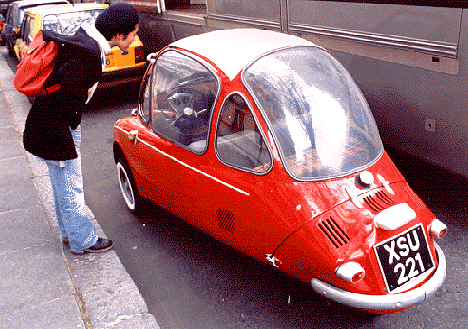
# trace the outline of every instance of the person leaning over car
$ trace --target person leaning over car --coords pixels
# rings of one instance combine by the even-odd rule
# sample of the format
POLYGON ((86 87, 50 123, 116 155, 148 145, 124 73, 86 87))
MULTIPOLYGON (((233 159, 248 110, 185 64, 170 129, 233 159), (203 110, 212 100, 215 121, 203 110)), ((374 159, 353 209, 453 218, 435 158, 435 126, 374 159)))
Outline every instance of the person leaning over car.
POLYGON ((113 241, 96 236, 92 223, 86 214, 83 187, 80 150, 81 136, 81 121, 82 111, 94 92, 95 88, 105 66, 105 54, 110 53, 112 47, 117 46, 124 52, 133 41, 139 28, 139 14, 130 4, 118 3, 108 7, 97 17, 94 26, 90 24, 81 26, 73 36, 63 36, 51 31, 43 31, 44 40, 54 40, 59 48, 54 70, 47 80, 46 87, 60 83, 60 88, 57 92, 37 97, 27 117, 23 137, 23 143, 26 150, 46 161, 52 186, 56 213, 64 244, 69 244, 71 251, 76 254, 107 251, 113 247, 113 241))

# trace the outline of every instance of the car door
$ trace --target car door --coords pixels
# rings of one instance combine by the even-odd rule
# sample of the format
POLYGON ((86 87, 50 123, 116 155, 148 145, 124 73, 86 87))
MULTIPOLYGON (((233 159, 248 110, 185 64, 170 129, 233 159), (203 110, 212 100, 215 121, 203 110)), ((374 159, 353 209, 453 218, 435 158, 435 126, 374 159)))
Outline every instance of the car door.
POLYGON ((6 20, 2 31, 2 38, 4 39, 10 54, 13 49, 14 43, 13 43, 15 38, 14 37, 16 32, 16 28, 14 20, 17 14, 18 8, 15 4, 10 4, 7 14, 6 20))
POLYGON ((209 129, 215 102, 219 88, 219 82, 212 70, 190 55, 171 50, 161 54, 154 65, 145 93, 148 98, 143 103, 143 107, 150 107, 150 116, 149 125, 138 131, 138 141, 132 149, 130 156, 131 163, 138 175, 140 193, 155 202, 162 205, 173 213, 190 222, 194 222, 197 216, 188 210, 193 202, 197 202, 194 198, 192 182, 193 175, 199 184, 203 184, 206 178, 199 169, 203 165, 208 147, 209 129), (140 162, 137 157, 144 154, 145 160, 140 162))
POLYGON ((138 186, 140 194, 161 205, 173 213, 224 242, 262 261, 290 234, 291 228, 286 225, 276 225, 276 220, 281 217, 281 210, 286 204, 277 204, 275 194, 269 195, 266 189, 277 190, 275 178, 267 175, 273 167, 273 158, 269 146, 250 105, 242 93, 234 92, 218 103, 221 107, 220 114, 213 113, 219 88, 219 80, 206 63, 188 54, 177 51, 166 51, 157 59, 151 74, 151 80, 146 77, 146 88, 139 119, 147 126, 139 127, 138 140, 132 148, 130 160, 138 178, 138 186))
POLYGON ((19 61, 21 61, 29 45, 33 41, 34 25, 35 20, 33 15, 27 15, 23 21, 21 28, 20 37, 16 40, 16 44, 14 48, 17 57, 19 61))

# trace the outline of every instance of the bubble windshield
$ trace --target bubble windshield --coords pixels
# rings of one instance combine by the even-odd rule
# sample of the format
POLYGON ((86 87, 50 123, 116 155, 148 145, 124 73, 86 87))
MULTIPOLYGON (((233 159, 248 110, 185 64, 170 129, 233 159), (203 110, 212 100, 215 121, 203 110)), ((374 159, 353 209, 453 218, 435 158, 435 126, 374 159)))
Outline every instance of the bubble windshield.
POLYGON ((257 103, 272 133, 284 165, 290 175, 299 180, 317 180, 348 175, 353 172, 367 168, 380 158, 383 148, 375 122, 365 99, 360 91, 343 66, 325 51, 317 47, 294 47, 276 51, 259 58, 243 71, 242 79, 257 103))

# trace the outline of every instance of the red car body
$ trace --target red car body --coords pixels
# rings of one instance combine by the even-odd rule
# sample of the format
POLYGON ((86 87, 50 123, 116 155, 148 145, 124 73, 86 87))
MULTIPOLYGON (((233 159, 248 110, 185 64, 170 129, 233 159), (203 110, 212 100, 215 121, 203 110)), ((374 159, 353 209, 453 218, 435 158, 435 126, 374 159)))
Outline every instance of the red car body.
POLYGON ((275 32, 245 29, 216 31, 179 40, 153 56, 141 87, 139 108, 135 116, 119 120, 114 127, 114 152, 122 193, 129 208, 137 212, 143 198, 156 203, 219 240, 258 260, 268 262, 282 271, 312 285, 315 291, 340 303, 377 313, 391 313, 407 308, 428 298, 444 283, 446 268, 445 256, 433 239, 444 236, 446 228, 416 195, 383 149, 377 129, 364 98, 344 68, 324 50, 300 38, 275 32))

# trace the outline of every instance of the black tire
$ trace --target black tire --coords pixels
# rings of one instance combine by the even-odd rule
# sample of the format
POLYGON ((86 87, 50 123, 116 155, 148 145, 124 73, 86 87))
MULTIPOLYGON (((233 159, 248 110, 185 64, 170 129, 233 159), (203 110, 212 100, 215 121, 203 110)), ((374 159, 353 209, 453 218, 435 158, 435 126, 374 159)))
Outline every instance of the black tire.
POLYGON ((13 47, 14 47, 14 44, 11 43, 11 40, 10 42, 6 41, 6 43, 8 51, 9 56, 16 58, 16 54, 13 47))
POLYGON ((118 175, 119 183, 120 190, 127 206, 130 211, 135 214, 139 214, 143 208, 143 204, 142 200, 139 195, 137 187, 131 170, 126 159, 122 156, 117 162, 116 166, 118 175))

